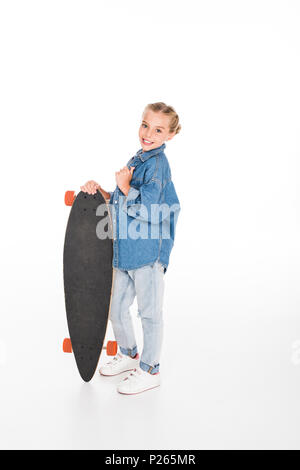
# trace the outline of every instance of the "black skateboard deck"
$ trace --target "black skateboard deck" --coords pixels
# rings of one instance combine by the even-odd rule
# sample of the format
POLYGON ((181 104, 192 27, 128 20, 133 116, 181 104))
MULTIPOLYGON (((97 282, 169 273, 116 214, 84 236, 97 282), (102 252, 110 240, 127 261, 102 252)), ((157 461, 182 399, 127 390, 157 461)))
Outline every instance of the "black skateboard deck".
MULTIPOLYGON (((107 203, 98 190, 94 196, 80 191, 76 198, 74 192, 67 192, 65 199, 66 205, 72 205, 66 229, 63 257, 63 267, 65 302, 71 350, 67 350, 67 339, 64 343, 65 352, 73 351, 79 372, 83 380, 87 382, 91 380, 97 367, 103 345, 107 327, 113 279, 113 271, 112 264, 113 250, 112 235, 104 239, 97 238, 96 225, 105 217, 110 220, 108 205, 103 216, 96 215, 96 211, 99 205, 107 203)), ((108 223, 107 230, 112 233, 111 223, 108 223)))

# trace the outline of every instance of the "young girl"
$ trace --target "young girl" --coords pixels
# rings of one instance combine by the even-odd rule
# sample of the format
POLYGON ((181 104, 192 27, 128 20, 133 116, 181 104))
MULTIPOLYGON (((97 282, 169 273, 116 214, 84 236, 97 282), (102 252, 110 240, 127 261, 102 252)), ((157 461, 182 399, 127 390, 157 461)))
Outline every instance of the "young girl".
POLYGON ((164 151, 166 146, 165 142, 172 139, 181 129, 178 116, 173 107, 161 102, 146 105, 143 113, 139 133, 141 148, 129 161, 126 166, 115 173, 117 187, 114 192, 106 192, 96 181, 89 181, 80 189, 94 195, 98 189, 107 201, 112 215, 114 236, 113 245, 113 260, 114 278, 110 309, 110 318, 115 336, 120 352, 109 362, 99 369, 102 375, 113 376, 126 371, 133 371, 120 382, 117 388, 118 392, 125 394, 135 394, 160 386, 159 361, 162 343, 163 323, 162 313, 164 286, 164 275, 168 267, 170 253, 174 243, 175 228, 180 208, 179 201, 171 177, 170 167, 164 151), (141 359, 138 353, 132 322, 129 309, 134 300, 137 295, 138 310, 142 323, 144 344, 141 359))

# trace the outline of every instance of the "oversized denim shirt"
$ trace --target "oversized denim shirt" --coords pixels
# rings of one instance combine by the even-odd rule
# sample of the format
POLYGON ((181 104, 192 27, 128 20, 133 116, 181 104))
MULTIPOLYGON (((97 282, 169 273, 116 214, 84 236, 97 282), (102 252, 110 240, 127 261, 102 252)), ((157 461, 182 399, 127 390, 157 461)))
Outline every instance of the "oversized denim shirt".
POLYGON ((167 144, 163 143, 160 147, 147 151, 139 150, 127 163, 128 168, 135 167, 130 184, 130 189, 126 197, 117 185, 115 191, 110 193, 110 208, 113 225, 113 259, 112 266, 119 269, 128 270, 139 268, 148 265, 152 265, 157 259, 164 267, 166 273, 169 262, 170 253, 174 243, 176 224, 180 209, 180 205, 171 176, 170 166, 164 151, 167 144))

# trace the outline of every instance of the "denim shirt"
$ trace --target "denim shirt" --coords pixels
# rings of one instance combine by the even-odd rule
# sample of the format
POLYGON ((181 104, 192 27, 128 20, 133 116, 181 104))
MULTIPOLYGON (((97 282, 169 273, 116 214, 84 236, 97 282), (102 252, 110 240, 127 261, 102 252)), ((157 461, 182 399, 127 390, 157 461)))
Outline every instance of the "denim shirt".
POLYGON ((151 264, 158 260, 164 267, 164 272, 167 271, 170 253, 173 247, 175 235, 175 229, 180 209, 180 205, 171 176, 170 166, 164 151, 167 144, 163 143, 160 147, 144 152, 142 148, 128 161, 127 168, 135 167, 130 184, 130 189, 126 198, 118 186, 110 195, 110 208, 113 225, 113 267, 126 270, 136 269, 151 264))

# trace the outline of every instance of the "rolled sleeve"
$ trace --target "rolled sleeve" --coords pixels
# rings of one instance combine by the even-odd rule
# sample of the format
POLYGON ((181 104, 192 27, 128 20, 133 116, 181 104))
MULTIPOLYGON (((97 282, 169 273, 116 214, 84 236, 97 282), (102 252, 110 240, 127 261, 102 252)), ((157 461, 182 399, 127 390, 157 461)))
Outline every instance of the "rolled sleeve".
POLYGON ((131 186, 127 196, 125 200, 125 204, 126 202, 128 206, 129 205, 133 204, 137 201, 136 200, 140 194, 140 191, 137 189, 131 186))

